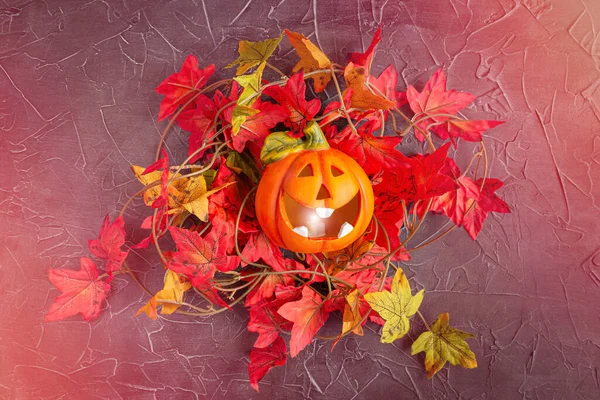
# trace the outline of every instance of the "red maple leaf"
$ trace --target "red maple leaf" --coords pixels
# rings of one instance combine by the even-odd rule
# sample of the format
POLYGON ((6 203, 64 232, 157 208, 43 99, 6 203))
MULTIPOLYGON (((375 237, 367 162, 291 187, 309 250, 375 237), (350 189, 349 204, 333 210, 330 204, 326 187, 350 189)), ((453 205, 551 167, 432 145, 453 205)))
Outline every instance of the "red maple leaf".
POLYGON ((454 180, 447 175, 441 172, 446 163, 448 150, 450 144, 446 143, 431 154, 424 155, 420 154, 410 157, 401 156, 404 165, 392 171, 384 172, 383 177, 382 190, 387 190, 389 195, 398 199, 405 200, 407 203, 425 200, 441 195, 456 188, 457 185, 454 180))
POLYGON ((281 301, 281 305, 290 302, 295 301, 300 299, 302 294, 302 290, 306 285, 306 284, 299 286, 294 286, 290 285, 286 286, 281 285, 277 285, 275 289, 275 293, 276 299, 281 301))
POLYGON ((98 271, 93 261, 88 258, 82 257, 80 260, 80 270, 58 269, 49 269, 49 278, 53 285, 57 287, 62 293, 55 298, 45 318, 45 322, 60 320, 81 313, 85 320, 89 321, 97 317, 100 311, 102 302, 110 292, 111 286, 103 280, 98 279, 98 271))
MULTIPOLYGON (((383 192, 381 189, 382 184, 374 186, 375 196, 375 203, 377 206, 374 210, 374 214, 385 230, 389 238, 391 250, 397 248, 400 244, 399 235, 404 222, 404 213, 399 199, 390 197, 386 188, 383 192)), ((376 239, 376 243, 381 247, 386 248, 388 244, 385 235, 379 229, 376 239)), ((375 229, 373 229, 371 234, 375 235, 375 229)))
POLYGON ((125 242, 124 220, 122 216, 117 217, 114 222, 110 225, 110 216, 107 214, 101 226, 99 234, 97 239, 92 239, 88 241, 88 247, 93 254, 99 258, 105 260, 105 269, 111 280, 113 272, 120 270, 122 264, 128 254, 128 251, 122 251, 121 248, 125 242))
MULTIPOLYGON (((218 250, 219 254, 225 255, 229 255, 233 254, 235 246, 235 225, 233 225, 214 223, 209 235, 206 235, 206 239, 213 240, 219 245, 214 249, 218 250)), ((238 262, 238 267, 241 260, 236 255, 238 262)), ((224 269, 219 268, 219 270, 225 272, 224 269)))
POLYGON ((285 121, 285 125, 291 128, 295 137, 299 137, 303 135, 303 131, 306 125, 318 112, 321 104, 319 99, 314 99, 310 101, 306 101, 305 97, 306 85, 304 79, 304 73, 301 71, 289 77, 284 89, 278 85, 270 86, 264 89, 263 93, 277 101, 280 105, 287 109, 288 115, 285 121))
MULTIPOLYGON (((219 187, 235 181, 236 184, 228 186, 209 197, 209 214, 210 220, 213 225, 224 225, 221 229, 230 233, 232 236, 235 231, 235 225, 242 201, 242 196, 246 196, 248 188, 242 184, 240 180, 232 170, 228 168, 223 158, 221 160, 212 187, 219 187), (239 193, 242 189, 246 192, 239 193)), ((252 207, 247 203, 242 213, 238 227, 240 232, 245 233, 249 233, 258 232, 259 228, 252 207)))
POLYGON ((177 118, 178 125, 183 129, 193 134, 197 132, 205 135, 209 130, 213 128, 213 120, 216 114, 217 110, 215 103, 208 96, 201 94, 194 100, 194 108, 182 112, 177 118))
POLYGON ((171 75, 160 84, 155 90, 159 93, 165 95, 165 97, 160 104, 159 121, 175 112, 180 105, 184 105, 207 81, 211 77, 215 70, 214 65, 210 65, 204 69, 199 69, 198 62, 195 56, 191 55, 184 62, 180 71, 171 75))
POLYGON ((251 307, 274 299, 276 289, 278 285, 284 285, 282 286, 292 285, 293 281, 290 275, 276 274, 267 275, 257 287, 251 291, 246 298, 245 305, 247 307, 251 307))
MULTIPOLYGON (((265 237, 264 233, 251 234, 241 256, 243 265, 245 260, 251 262, 255 262, 260 259, 272 268, 276 272, 290 271, 294 270, 299 271, 305 270, 304 265, 290 258, 283 258, 281 251, 277 246, 273 244, 265 237)), ((250 292, 246 299, 245 306, 249 307, 272 300, 278 287, 291 285, 294 281, 289 274, 272 274, 265 277, 260 284, 250 292)), ((299 273, 298 276, 304 279, 309 279, 314 278, 312 274, 299 273)))
MULTIPOLYGON (((430 211, 444 214, 450 218, 457 226, 461 226, 463 222, 463 218, 467 208, 467 201, 470 199, 478 200, 480 195, 479 188, 472 179, 466 176, 461 177, 459 169, 453 159, 448 158, 445 170, 447 170, 446 174, 450 177, 455 180, 458 185, 456 189, 448 192, 440 196, 434 197, 430 207, 430 211)), ((424 212, 426 205, 423 201, 418 206, 417 211, 421 217, 424 212)))
POLYGON ((292 329, 292 323, 276 312, 286 302, 280 299, 276 299, 266 303, 252 305, 249 309, 250 318, 248 324, 248 331, 260 334, 254 343, 254 347, 260 348, 268 346, 279 337, 281 331, 284 330, 288 331, 292 329))
MULTIPOLYGON (((227 199, 223 189, 209 197, 209 220, 213 226, 218 226, 223 231, 234 233, 235 231, 235 226, 238 213, 234 206, 227 199)), ((242 219, 239 226, 240 232, 244 232, 243 228, 242 219)))
MULTIPOLYGON (((420 119, 424 117, 429 117, 423 121, 419 122, 416 126, 426 132, 428 125, 441 123, 450 119, 448 116, 441 116, 438 114, 446 114, 455 115, 477 97, 468 93, 458 92, 454 90, 446 91, 446 78, 442 70, 438 69, 426 84, 422 92, 419 93, 413 86, 409 86, 406 91, 408 101, 412 110, 417 114, 416 118, 420 119)), ((424 140, 424 135, 415 128, 415 136, 420 141, 424 140)), ((435 127, 432 129, 437 133, 435 127)))
POLYGON ((231 310, 230 305, 225 302, 221 296, 219 291, 211 286, 209 285, 201 284, 195 287, 201 294, 213 304, 231 310))
MULTIPOLYGON (((157 233, 158 237, 162 237, 167 227, 168 221, 168 216, 165 208, 158 210, 156 217, 154 226, 155 226, 154 231, 157 233)), ((131 248, 138 249, 143 249, 147 247, 153 240, 153 235, 151 231, 148 236, 135 245, 131 246, 131 248)), ((152 223, 154 216, 147 216, 141 224, 141 228, 151 230, 152 228, 152 223)))
MULTIPOLYGON (((307 273, 299 275, 304 279, 308 279, 308 284, 323 282, 326 280, 324 275, 322 273, 322 268, 321 266, 324 260, 322 256, 312 255, 306 257, 305 262, 309 266, 308 271, 319 272, 319 274, 313 274, 307 273)), ((287 262, 290 259, 286 259, 287 262)))
POLYGON ((399 137, 376 137, 371 134, 378 121, 368 121, 359 127, 356 134, 346 128, 330 141, 331 144, 357 161, 363 168, 367 174, 374 174, 384 170, 388 170, 393 171, 402 165, 401 158, 402 154, 394 148, 403 140, 399 137))
POLYGON ((261 259, 275 271, 286 271, 285 263, 282 252, 278 246, 269 240, 262 230, 260 232, 250 235, 246 244, 242 252, 242 258, 250 262, 255 262, 261 259))
POLYGON ((381 94, 389 100, 393 101, 398 108, 407 103, 407 99, 406 92, 402 92, 396 91, 396 88, 398 80, 398 74, 394 65, 390 65, 377 77, 370 76, 368 80, 370 85, 376 88, 375 93, 377 94, 381 94))
MULTIPOLYGON (((339 119, 345 117, 341 109, 341 102, 334 100, 329 102, 322 113, 323 119, 319 121, 319 125, 323 130, 325 132, 328 139, 333 136, 337 135, 337 126, 333 125, 329 125, 333 122, 339 119)), ((343 100, 345 105, 349 107, 353 91, 351 90, 346 90, 343 94, 343 100)), ((351 119, 358 119, 365 113, 350 112, 351 119)))
POLYGON ((212 198, 223 200, 219 204, 220 206, 225 207, 233 206, 237 211, 241 205, 241 199, 237 189, 240 180, 236 174, 227 166, 226 161, 222 156, 218 161, 219 165, 215 177, 211 186, 214 187, 227 186, 210 197, 209 200, 212 198), (223 193, 223 197, 214 197, 219 193, 223 193), (231 186, 232 182, 237 182, 231 186))
MULTIPOLYGON (((478 200, 468 199, 466 205, 467 211, 473 202, 475 204, 471 210, 464 215, 463 222, 463 226, 473 240, 475 240, 483 225, 484 220, 486 219, 489 212, 510 213, 510 210, 506 202, 505 202, 494 193, 503 186, 503 182, 499 179, 490 178, 486 179, 478 200)), ((474 182, 479 188, 483 182, 483 178, 474 182)))
POLYGON ((357 66, 365 67, 366 75, 370 75, 370 68, 374 54, 375 49, 377 45, 381 39, 381 26, 379 26, 374 35, 370 44, 368 48, 364 53, 352 52, 348 53, 348 61, 353 63, 357 66))
POLYGON ((321 297, 307 285, 302 290, 302 297, 299 301, 288 302, 279 308, 278 313, 289 321, 293 322, 292 332, 290 342, 290 353, 293 358, 310 343, 317 332, 324 324, 330 314, 323 305, 321 297))
POLYGON ((208 148, 201 148, 213 142, 212 136, 215 134, 215 117, 218 111, 216 104, 208 97, 204 95, 199 95, 195 102, 195 108, 184 111, 178 116, 177 121, 180 127, 190 133, 188 140, 188 157, 196 153, 192 159, 188 162, 193 163, 202 157, 208 148))
POLYGON ((480 196, 479 188, 471 178, 467 177, 463 177, 458 179, 457 178, 458 187, 455 191, 451 191, 437 198, 436 197, 432 203, 432 211, 442 212, 450 218, 457 226, 462 226, 465 213, 468 208, 467 203, 469 199, 477 200, 480 196))
POLYGON ((204 238, 197 232, 171 226, 169 230, 173 239, 177 246, 177 251, 173 256, 167 267, 177 273, 187 276, 194 286, 198 288, 209 288, 212 283, 214 275, 216 271, 226 272, 235 269, 239 264, 239 257, 226 254, 224 245, 221 241, 223 233, 219 230, 213 229, 204 238))
POLYGON ((280 336, 269 347, 263 348, 254 348, 250 354, 250 362, 248 365, 248 372, 251 386, 258 392, 258 384, 263 377, 274 367, 284 365, 286 361, 286 347, 285 342, 280 336))
POLYGON ((505 121, 489 120, 462 120, 450 119, 444 123, 433 127, 432 129, 441 139, 450 139, 455 146, 456 138, 460 138, 466 141, 474 142, 478 142, 482 140, 482 133, 485 131, 503 123, 505 121))
MULTIPOLYGON (((217 161, 218 167, 212 186, 216 187, 219 186, 223 186, 231 182, 237 181, 236 174, 227 166, 225 157, 221 156, 217 161)), ((220 191, 227 193, 232 202, 236 202, 239 200, 239 196, 236 191, 230 190, 225 190, 220 191)), ((234 187, 234 185, 228 187, 234 187)))

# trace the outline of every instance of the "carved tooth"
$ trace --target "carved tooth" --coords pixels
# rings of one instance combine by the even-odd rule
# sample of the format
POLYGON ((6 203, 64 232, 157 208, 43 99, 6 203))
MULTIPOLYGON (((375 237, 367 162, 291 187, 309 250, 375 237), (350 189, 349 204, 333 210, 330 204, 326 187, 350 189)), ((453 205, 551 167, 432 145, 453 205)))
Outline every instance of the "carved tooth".
POLYGON ((328 218, 332 215, 335 210, 330 208, 325 208, 317 207, 315 210, 316 214, 321 218, 328 218))
POLYGON ((338 238, 341 238, 345 236, 351 232, 354 228, 353 225, 349 224, 348 222, 344 222, 344 223, 340 228, 338 235, 338 238))
POLYGON ((303 236, 304 237, 308 237, 309 232, 307 227, 305 226, 301 226, 293 228, 293 231, 299 235, 303 236))

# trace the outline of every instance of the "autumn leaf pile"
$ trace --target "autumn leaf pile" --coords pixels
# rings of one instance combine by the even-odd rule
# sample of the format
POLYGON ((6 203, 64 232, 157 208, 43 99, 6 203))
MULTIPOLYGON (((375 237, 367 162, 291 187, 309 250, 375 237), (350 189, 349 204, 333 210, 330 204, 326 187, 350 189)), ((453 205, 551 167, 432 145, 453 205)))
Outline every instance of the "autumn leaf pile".
POLYGON ((143 186, 136 196, 142 198, 150 213, 141 226, 147 233, 145 240, 127 244, 123 215, 132 198, 112 223, 107 215, 96 238, 88 243, 95 260, 82 257, 80 269, 49 270, 50 281, 61 291, 50 308, 45 321, 60 320, 80 313, 88 321, 98 316, 109 293, 114 275, 127 273, 151 296, 138 312, 156 320, 159 314, 182 313, 190 317, 212 315, 242 304, 249 310, 248 330, 257 334, 248 365, 249 380, 254 389, 271 368, 285 364, 287 356, 296 357, 328 322, 339 325, 339 335, 332 337, 334 347, 347 334, 362 335, 366 322, 381 325, 381 343, 391 343, 408 335, 414 315, 424 330, 411 346, 413 354, 424 352, 426 372, 430 378, 448 362, 468 368, 477 367, 475 356, 465 340, 474 336, 449 326, 449 314, 442 314, 430 326, 418 310, 424 299, 424 289, 414 293, 398 263, 410 259, 410 252, 424 247, 460 226, 475 240, 489 212, 508 213, 508 205, 495 193, 504 183, 487 176, 487 156, 482 140, 483 133, 502 122, 463 119, 461 111, 476 99, 472 94, 448 90, 443 70, 436 71, 420 90, 409 85, 404 92, 398 88, 398 73, 393 65, 377 75, 370 66, 382 33, 379 28, 365 53, 349 53, 346 65, 337 64, 301 33, 284 31, 299 60, 288 76, 269 62, 285 35, 259 42, 240 41, 238 58, 225 68, 235 68, 234 78, 216 80, 214 65, 200 67, 195 56, 188 56, 180 70, 167 78, 155 90, 163 96, 158 115, 159 121, 168 120, 152 166, 132 166, 132 174, 143 186), (363 237, 343 250, 321 254, 289 254, 270 242, 261 230, 254 214, 254 193, 264 168, 260 155, 267 136, 275 132, 291 143, 303 137, 308 122, 317 121, 331 146, 354 158, 370 177, 375 196, 374 219, 363 237), (154 293, 135 277, 126 260, 130 249, 142 249, 157 250, 165 268, 164 287, 154 293), (173 163, 162 148, 166 134, 175 125, 188 133, 187 159, 173 163), (423 244, 410 243, 430 212, 445 215, 451 222, 451 227, 423 244), (450 154, 467 142, 473 142, 473 157, 462 172, 450 154), (411 134, 421 145, 422 152, 408 155, 403 142, 411 134))

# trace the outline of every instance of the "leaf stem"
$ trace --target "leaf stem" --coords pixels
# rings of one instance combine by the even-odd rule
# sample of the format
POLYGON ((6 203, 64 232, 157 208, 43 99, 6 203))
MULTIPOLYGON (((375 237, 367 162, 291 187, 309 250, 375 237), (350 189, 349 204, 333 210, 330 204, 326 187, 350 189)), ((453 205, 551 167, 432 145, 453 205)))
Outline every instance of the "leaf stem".
POLYGON ((417 310, 417 314, 420 318, 424 324, 427 330, 430 331, 431 331, 431 329, 429 325, 425 319, 422 314, 419 310, 417 310))
POLYGON ((333 65, 332 65, 330 70, 331 76, 336 88, 336 90, 340 99, 341 108, 346 118, 351 129, 354 134, 358 134, 357 130, 347 110, 341 89, 338 81, 334 71, 333 65))
POLYGON ((281 78, 286 77, 288 76, 279 69, 271 64, 267 62, 266 65, 269 68, 280 75, 281 78))

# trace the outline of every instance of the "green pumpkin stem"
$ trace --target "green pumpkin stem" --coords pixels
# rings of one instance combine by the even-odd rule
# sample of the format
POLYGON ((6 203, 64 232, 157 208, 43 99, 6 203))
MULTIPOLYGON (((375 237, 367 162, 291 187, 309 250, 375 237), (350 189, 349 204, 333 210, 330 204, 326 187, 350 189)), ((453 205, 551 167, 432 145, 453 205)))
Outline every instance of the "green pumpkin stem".
POLYGON ((260 158, 264 164, 269 164, 284 158, 290 154, 296 153, 301 151, 310 150, 318 150, 327 149, 330 147, 320 127, 316 121, 309 122, 304 131, 305 135, 305 139, 291 137, 285 132, 276 132, 271 134, 266 137, 264 145, 261 151, 260 158))
POLYGON ((316 121, 311 121, 306 127, 304 131, 306 138, 305 145, 305 149, 309 150, 313 150, 326 149, 330 147, 326 139, 324 134, 319 125, 316 121))

